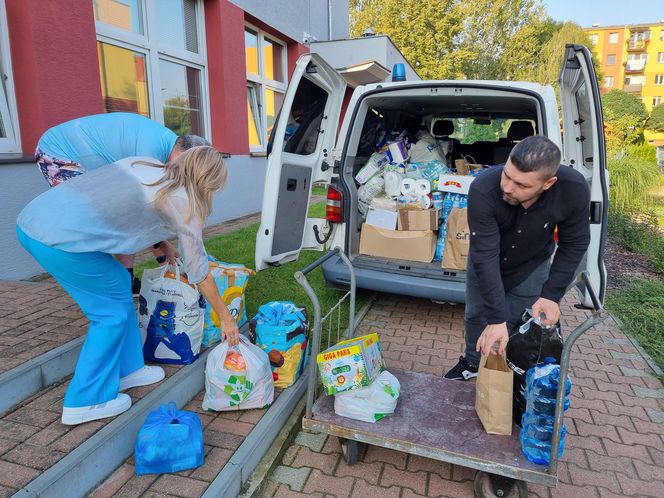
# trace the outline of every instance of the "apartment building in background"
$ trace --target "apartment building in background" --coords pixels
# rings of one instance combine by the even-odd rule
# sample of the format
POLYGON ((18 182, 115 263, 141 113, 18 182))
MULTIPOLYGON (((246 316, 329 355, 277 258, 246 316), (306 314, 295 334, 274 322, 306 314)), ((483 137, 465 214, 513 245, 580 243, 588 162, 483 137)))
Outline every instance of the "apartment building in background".
MULTIPOLYGON (((655 23, 611 26, 593 26, 585 29, 592 43, 594 52, 598 56, 603 79, 600 83, 600 91, 604 94, 616 88, 641 97, 649 113, 655 105, 664 104, 664 20, 655 23)), ((664 147, 664 133, 656 133, 646 130, 645 137, 647 142, 653 146, 664 147)))

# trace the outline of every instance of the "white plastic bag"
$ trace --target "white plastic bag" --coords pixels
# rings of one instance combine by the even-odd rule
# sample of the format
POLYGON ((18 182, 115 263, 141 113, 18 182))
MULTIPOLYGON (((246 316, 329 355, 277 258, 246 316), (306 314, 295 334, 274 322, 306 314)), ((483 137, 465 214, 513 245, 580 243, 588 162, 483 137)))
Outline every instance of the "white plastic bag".
POLYGON ((445 156, 440 144, 438 143, 436 139, 426 132, 418 134, 418 141, 410 148, 410 163, 427 163, 434 160, 439 161, 446 165, 447 163, 445 156))
POLYGON ((266 407, 274 401, 274 387, 272 373, 268 356, 261 348, 250 343, 248 339, 240 334, 240 343, 231 348, 224 342, 215 347, 208 356, 206 364, 205 377, 205 394, 202 405, 204 410, 225 411, 266 407), (239 358, 243 359, 244 369, 238 363, 239 358))
POLYGON ((373 423, 394 412, 400 393, 400 383, 394 375, 384 370, 368 387, 344 392, 335 395, 334 406, 336 415, 373 423))
POLYGON ((203 334, 204 317, 206 305, 198 290, 186 282, 180 275, 181 264, 179 260, 175 266, 167 265, 154 269, 147 269, 143 271, 139 301, 139 323, 143 344, 143 353, 146 361, 173 364, 191 364, 199 355, 203 334))

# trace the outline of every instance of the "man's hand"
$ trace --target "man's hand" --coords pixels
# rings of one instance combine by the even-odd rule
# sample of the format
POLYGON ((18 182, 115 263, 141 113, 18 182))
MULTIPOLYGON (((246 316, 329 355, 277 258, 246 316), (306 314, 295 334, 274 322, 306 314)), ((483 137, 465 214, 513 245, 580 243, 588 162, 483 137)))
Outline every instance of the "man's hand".
POLYGON ((539 298, 532 306, 532 317, 540 317, 543 313, 544 317, 540 320, 542 325, 554 325, 560 320, 560 309, 558 303, 549 299, 539 298))
POLYGON ((175 264, 175 258, 179 258, 180 255, 176 247, 168 241, 162 241, 158 248, 152 248, 154 255, 158 262, 163 263, 175 264))
POLYGON ((477 342, 476 351, 488 356, 491 354, 497 354, 504 355, 509 337, 506 322, 498 324, 491 324, 486 326, 477 342))

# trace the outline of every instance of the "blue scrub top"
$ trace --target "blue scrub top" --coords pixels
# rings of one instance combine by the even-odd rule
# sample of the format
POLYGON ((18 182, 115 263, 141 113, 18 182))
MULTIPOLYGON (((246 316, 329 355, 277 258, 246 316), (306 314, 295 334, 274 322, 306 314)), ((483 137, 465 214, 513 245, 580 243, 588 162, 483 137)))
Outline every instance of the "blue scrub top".
POLYGON ((162 125, 139 114, 117 112, 88 116, 65 122, 47 130, 38 142, 38 148, 53 158, 73 161, 80 164, 89 171, 124 158, 135 156, 153 157, 163 163, 167 161, 177 138, 176 134, 162 125))

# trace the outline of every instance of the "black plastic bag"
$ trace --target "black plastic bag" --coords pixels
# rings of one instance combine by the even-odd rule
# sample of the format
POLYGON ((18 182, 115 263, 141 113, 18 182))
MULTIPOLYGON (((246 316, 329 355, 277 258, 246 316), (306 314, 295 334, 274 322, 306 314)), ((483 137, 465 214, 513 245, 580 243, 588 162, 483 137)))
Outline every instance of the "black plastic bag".
POLYGON ((541 326, 539 321, 531 317, 530 310, 526 310, 522 316, 521 321, 512 329, 507 347, 507 365, 514 371, 513 406, 513 414, 514 422, 520 426, 522 416, 526 408, 525 390, 526 384, 526 372, 533 366, 544 361, 546 357, 554 358, 559 365, 563 346, 560 322, 552 326, 541 326))

